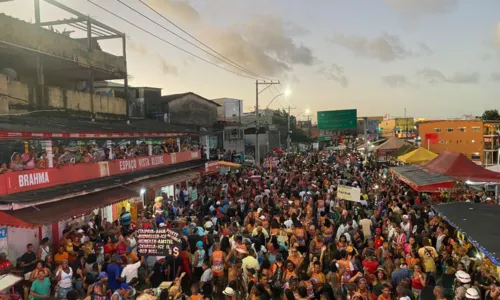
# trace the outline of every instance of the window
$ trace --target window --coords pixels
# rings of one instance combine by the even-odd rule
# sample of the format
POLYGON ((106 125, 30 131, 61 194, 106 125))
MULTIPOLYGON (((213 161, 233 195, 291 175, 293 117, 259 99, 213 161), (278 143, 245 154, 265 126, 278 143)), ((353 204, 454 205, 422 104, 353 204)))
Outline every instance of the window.
POLYGON ((447 128, 446 131, 448 132, 452 132, 455 130, 452 128, 447 128))
POLYGON ((434 128, 434 132, 441 132, 441 128, 434 128))
POLYGON ((480 132, 480 127, 478 126, 473 126, 472 128, 471 126, 471 131, 474 132, 480 132))
POLYGON ((458 132, 466 132, 466 127, 458 127, 458 132))
POLYGON ((471 155, 471 159, 474 160, 480 160, 480 156, 479 153, 474 153, 472 154, 471 155))

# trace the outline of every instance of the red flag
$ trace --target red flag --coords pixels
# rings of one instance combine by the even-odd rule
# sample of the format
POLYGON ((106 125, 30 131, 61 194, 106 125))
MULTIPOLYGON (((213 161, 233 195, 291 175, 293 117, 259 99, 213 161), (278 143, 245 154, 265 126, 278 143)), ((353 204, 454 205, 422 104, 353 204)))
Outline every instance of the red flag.
POLYGON ((438 133, 426 133, 425 135, 425 139, 429 142, 427 143, 434 144, 438 144, 438 133))

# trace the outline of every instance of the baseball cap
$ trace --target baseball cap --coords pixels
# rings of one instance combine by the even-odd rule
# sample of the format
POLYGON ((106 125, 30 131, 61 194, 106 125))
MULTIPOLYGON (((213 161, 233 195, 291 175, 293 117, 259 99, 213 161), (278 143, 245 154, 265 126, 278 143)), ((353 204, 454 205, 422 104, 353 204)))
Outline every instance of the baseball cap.
POLYGON ((120 285, 120 289, 127 290, 132 290, 132 289, 127 283, 123 283, 120 285))
POLYGON ((98 278, 98 279, 102 279, 106 277, 107 277, 107 273, 105 272, 100 272, 98 278))

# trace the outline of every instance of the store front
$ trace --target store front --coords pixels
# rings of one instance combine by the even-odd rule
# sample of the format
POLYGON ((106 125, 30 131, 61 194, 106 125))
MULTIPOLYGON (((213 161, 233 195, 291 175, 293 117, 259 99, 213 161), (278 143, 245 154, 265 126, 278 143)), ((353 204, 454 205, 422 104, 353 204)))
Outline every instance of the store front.
POLYGON ((178 184, 181 188, 187 186, 189 181, 197 180, 200 176, 199 172, 189 171, 175 173, 137 182, 126 186, 129 189, 134 190, 140 193, 140 200, 143 204, 144 208, 149 205, 153 204, 156 197, 161 196, 163 192, 168 196, 174 196, 178 193, 177 188, 178 184))

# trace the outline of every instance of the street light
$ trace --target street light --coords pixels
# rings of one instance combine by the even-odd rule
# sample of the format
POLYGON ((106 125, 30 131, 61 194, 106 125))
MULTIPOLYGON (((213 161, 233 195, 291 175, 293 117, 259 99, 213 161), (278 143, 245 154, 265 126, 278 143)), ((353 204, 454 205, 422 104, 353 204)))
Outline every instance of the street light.
POLYGON ((285 96, 285 97, 289 96, 290 92, 291 91, 287 90, 286 91, 275 96, 266 107, 265 110, 267 110, 269 106, 273 103, 274 100, 281 96, 285 96))
POLYGON ((307 115, 309 118, 310 111, 311 110, 307 109, 306 110, 298 114, 297 114, 296 118, 297 120, 299 116, 303 114, 307 115))

